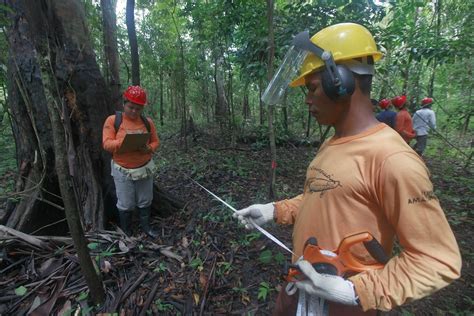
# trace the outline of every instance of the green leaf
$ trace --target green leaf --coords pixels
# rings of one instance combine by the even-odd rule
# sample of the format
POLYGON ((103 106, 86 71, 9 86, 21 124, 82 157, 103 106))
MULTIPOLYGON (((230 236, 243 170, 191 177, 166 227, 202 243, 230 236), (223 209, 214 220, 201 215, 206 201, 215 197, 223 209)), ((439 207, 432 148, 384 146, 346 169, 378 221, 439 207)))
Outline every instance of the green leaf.
POLYGON ((88 296, 88 292, 81 292, 79 296, 77 298, 78 301, 85 300, 88 296))
POLYGON ((263 264, 267 264, 271 262, 273 257, 271 250, 265 250, 260 253, 259 259, 263 264))
POLYGON ((23 286, 21 286, 15 289, 15 294, 18 296, 22 296, 26 294, 27 292, 27 288, 23 286))
POLYGON ((268 283, 266 282, 261 282, 260 285, 258 292, 258 296, 257 299, 259 300, 261 299, 265 301, 269 292, 270 292, 270 287, 268 283))
POLYGON ((99 244, 94 242, 95 243, 90 243, 86 246, 91 250, 93 250, 97 249, 97 248, 99 244))
POLYGON ((283 264, 286 260, 285 256, 280 252, 279 252, 274 256, 274 260, 279 264, 283 264))
POLYGON ((191 267, 195 269, 201 266, 202 266, 203 262, 202 261, 198 256, 197 258, 193 259, 190 264, 191 267))

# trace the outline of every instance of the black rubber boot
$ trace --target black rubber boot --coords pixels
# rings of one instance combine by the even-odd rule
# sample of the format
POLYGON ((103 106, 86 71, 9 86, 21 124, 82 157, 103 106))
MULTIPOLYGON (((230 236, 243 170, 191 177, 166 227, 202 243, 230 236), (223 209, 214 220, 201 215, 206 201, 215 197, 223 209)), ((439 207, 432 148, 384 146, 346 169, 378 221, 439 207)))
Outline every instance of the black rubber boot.
POLYGON ((133 211, 127 210, 119 210, 120 226, 123 231, 127 236, 131 236, 132 234, 132 217, 133 211))
POLYGON ((139 212, 140 224, 142 229, 148 236, 152 238, 156 238, 158 236, 158 232, 150 227, 150 219, 151 207, 147 207, 145 208, 138 208, 139 212))

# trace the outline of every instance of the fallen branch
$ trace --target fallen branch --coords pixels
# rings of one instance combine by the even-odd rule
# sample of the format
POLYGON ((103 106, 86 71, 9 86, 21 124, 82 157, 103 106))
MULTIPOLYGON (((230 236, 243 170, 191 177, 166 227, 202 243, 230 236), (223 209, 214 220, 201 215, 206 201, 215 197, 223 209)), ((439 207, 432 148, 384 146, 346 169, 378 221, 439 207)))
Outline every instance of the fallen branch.
POLYGON ((35 237, 21 232, 3 225, 0 225, 0 231, 5 232, 3 233, 9 234, 18 238, 41 249, 49 249, 48 244, 49 243, 44 242, 39 239, 35 237))

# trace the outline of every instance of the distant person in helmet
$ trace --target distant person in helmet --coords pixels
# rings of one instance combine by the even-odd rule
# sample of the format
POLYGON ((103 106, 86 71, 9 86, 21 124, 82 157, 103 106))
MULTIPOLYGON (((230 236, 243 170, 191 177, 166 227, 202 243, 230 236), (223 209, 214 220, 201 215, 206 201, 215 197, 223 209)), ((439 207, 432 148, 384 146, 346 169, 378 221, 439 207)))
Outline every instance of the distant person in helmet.
POLYGON ((413 126, 412 119, 409 113, 406 108, 406 95, 401 95, 403 96, 398 96, 392 99, 391 101, 394 106, 398 111, 395 124, 395 129, 408 144, 416 135, 414 129, 413 131, 413 126))
POLYGON ((436 129, 436 119, 434 111, 431 108, 433 102, 432 98, 427 97, 422 100, 421 105, 422 108, 416 111, 413 117, 413 126, 416 133, 416 143, 414 146, 415 151, 421 156, 422 156, 427 144, 427 140, 430 129, 436 129))
POLYGON ((382 111, 376 115, 377 120, 381 122, 386 124, 392 128, 395 128, 395 124, 397 113, 391 110, 390 107, 391 103, 389 99, 382 99, 378 104, 382 111))
POLYGON ((147 102, 147 96, 145 90, 139 86, 130 86, 123 92, 123 111, 110 116, 106 119, 103 129, 103 148, 112 154, 111 167, 116 189, 117 203, 121 228, 128 235, 132 235, 132 217, 134 210, 138 211, 142 230, 152 238, 156 238, 158 234, 150 226, 151 205, 153 197, 153 176, 155 167, 152 156, 159 146, 159 139, 153 121, 142 114, 144 108, 147 102), (119 150, 126 135, 146 133, 150 134, 148 141, 143 147, 124 152, 119 150))
MULTIPOLYGON (((312 309, 315 315, 322 315, 329 311, 329 315, 375 315, 377 310, 387 311, 405 303, 427 296, 444 287, 460 276, 461 260, 459 249, 452 231, 436 197, 426 167, 421 159, 396 131, 381 123, 374 116, 370 97, 374 63, 382 57, 371 34, 364 26, 351 23, 342 23, 325 28, 311 38, 303 33, 296 34, 293 44, 297 49, 309 51, 302 63, 299 76, 290 83, 291 87, 305 86, 307 90, 305 101, 309 111, 320 124, 334 126, 334 136, 323 143, 307 170, 306 180, 301 194, 293 198, 264 204, 255 204, 237 211, 235 215, 248 229, 274 221, 280 224, 293 225, 293 262, 303 274, 303 279, 295 282, 297 293, 284 286, 280 292, 275 307, 274 315, 300 315, 312 309), (391 258, 382 269, 363 272, 346 278, 316 271, 307 258, 302 258, 306 242, 311 237, 316 237, 319 246, 329 251, 336 249, 344 238, 360 232, 369 232, 380 242, 387 255, 391 255, 395 239, 401 244, 402 252, 391 258)), ((364 262, 371 256, 361 244, 350 251, 364 262)), ((282 82, 278 70, 269 85, 282 82)), ((282 87, 267 87, 267 91, 285 90, 282 87)))

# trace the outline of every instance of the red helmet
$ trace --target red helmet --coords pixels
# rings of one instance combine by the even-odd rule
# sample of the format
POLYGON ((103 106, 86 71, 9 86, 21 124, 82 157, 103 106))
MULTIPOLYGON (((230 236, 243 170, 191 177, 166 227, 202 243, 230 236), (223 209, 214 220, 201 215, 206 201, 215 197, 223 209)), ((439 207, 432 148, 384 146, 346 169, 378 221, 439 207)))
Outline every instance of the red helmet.
POLYGON ((379 105, 381 109, 385 109, 389 107, 391 103, 389 99, 383 99, 379 101, 379 105))
POLYGON ((147 100, 147 96, 145 90, 139 86, 130 86, 123 92, 123 97, 127 100, 133 103, 144 106, 146 104, 147 100))
POLYGON ((421 102, 422 106, 426 106, 431 104, 433 103, 433 99, 428 97, 425 97, 421 102))
POLYGON ((402 96, 397 96, 392 99, 391 101, 394 106, 398 108, 402 108, 406 101, 406 95, 400 95, 402 96))

